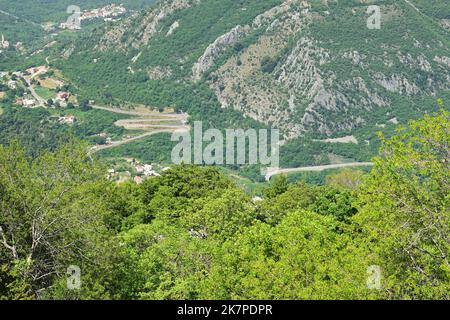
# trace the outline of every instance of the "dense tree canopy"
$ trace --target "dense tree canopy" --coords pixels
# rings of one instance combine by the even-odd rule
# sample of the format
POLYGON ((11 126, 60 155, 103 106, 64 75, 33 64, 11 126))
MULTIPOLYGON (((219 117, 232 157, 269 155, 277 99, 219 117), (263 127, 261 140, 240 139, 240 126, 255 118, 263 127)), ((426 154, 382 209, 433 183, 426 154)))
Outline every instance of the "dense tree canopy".
POLYGON ((383 147, 370 175, 347 171, 329 177, 327 186, 311 186, 304 183, 290 184, 285 177, 277 177, 266 189, 262 200, 252 198, 233 183, 217 168, 186 165, 174 166, 160 177, 150 178, 140 185, 132 183, 115 184, 106 180, 105 171, 97 160, 88 158, 85 147, 74 143, 30 159, 17 143, 0 147, 0 299, 7 299, 265 299, 425 299, 432 298, 447 299, 450 285, 449 250, 449 172, 449 114, 443 111, 399 129, 396 138, 382 140, 383 147), (73 264, 81 269, 81 288, 73 290, 67 287, 67 268, 73 264), (379 287, 367 286, 373 266, 381 271, 379 287))
POLYGON ((426 116, 423 120, 412 122, 408 128, 399 128, 397 136, 387 141, 383 139, 382 157, 376 159, 376 165, 362 191, 358 200, 360 211, 356 220, 362 224, 366 232, 366 241, 370 241, 372 250, 383 263, 387 275, 385 285, 390 289, 387 293, 389 298, 449 298, 450 274, 449 256, 450 252, 450 136, 450 114, 445 111, 434 117, 426 116))

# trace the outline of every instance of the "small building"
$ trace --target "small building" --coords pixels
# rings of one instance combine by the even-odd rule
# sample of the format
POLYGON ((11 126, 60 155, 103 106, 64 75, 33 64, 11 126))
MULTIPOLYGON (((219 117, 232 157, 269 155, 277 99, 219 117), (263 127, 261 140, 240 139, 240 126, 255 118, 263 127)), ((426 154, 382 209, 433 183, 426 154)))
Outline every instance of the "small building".
POLYGON ((0 48, 7 49, 9 48, 9 42, 5 40, 3 33, 1 37, 0 48))
POLYGON ((151 165, 145 164, 143 167, 144 174, 145 176, 149 176, 152 175, 153 170, 153 166, 151 165))
POLYGON ((31 68, 26 69, 24 73, 27 75, 31 75, 37 72, 37 68, 33 67, 29 67, 31 68))
POLYGON ((36 104, 36 100, 32 99, 23 99, 22 101, 22 105, 25 107, 32 107, 36 104))
POLYGON ((161 175, 159 174, 155 171, 151 170, 153 171, 146 172, 145 175, 148 177, 157 177, 161 175))
POLYGON ((70 23, 64 22, 62 24, 61 22, 59 26, 61 30, 62 29, 75 30, 80 30, 81 28, 80 24, 75 22, 74 23, 70 23))
POLYGON ((71 115, 69 116, 62 116, 58 118, 58 122, 65 124, 72 124, 76 122, 76 120, 75 116, 71 115))
POLYGON ((139 176, 135 176, 134 178, 134 182, 137 184, 141 184, 142 182, 142 178, 139 176))
POLYGON ((17 51, 21 51, 25 49, 22 42, 17 42, 14 46, 17 51))
POLYGON ((68 92, 58 92, 57 97, 58 100, 65 100, 69 98, 71 94, 68 92))
POLYGON ((44 66, 40 66, 36 67, 31 67, 27 69, 26 69, 24 73, 27 75, 33 75, 37 73, 44 73, 48 71, 46 67, 44 66))
POLYGON ((16 81, 10 80, 7 84, 9 88, 14 90, 15 89, 17 88, 17 84, 16 81))
POLYGON ((144 167, 142 165, 138 164, 135 166, 136 173, 137 172, 139 174, 145 173, 144 172, 144 167))

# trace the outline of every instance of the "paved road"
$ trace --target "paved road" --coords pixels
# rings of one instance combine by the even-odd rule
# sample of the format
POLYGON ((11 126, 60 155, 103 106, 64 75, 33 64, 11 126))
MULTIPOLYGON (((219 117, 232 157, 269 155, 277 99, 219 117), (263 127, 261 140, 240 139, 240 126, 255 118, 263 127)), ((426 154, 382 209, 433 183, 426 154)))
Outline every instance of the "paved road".
POLYGON ((266 180, 269 181, 274 175, 301 172, 307 172, 322 171, 330 169, 334 169, 350 167, 373 166, 373 163, 369 162, 354 162, 352 163, 334 164, 330 165, 312 166, 308 167, 290 168, 286 168, 282 169, 278 168, 268 168, 266 175, 266 180))
POLYGON ((39 72, 29 77, 31 78, 23 77, 23 78, 27 84, 28 88, 27 88, 31 93, 34 98, 38 101, 41 106, 44 106, 46 101, 37 94, 34 89, 32 85, 31 84, 31 79, 32 79, 39 74, 39 72))
POLYGON ((43 26, 33 21, 23 18, 22 18, 10 13, 3 10, 0 10, 0 13, 2 13, 11 17, 15 18, 15 19, 24 21, 39 27, 42 28, 43 28, 43 26))

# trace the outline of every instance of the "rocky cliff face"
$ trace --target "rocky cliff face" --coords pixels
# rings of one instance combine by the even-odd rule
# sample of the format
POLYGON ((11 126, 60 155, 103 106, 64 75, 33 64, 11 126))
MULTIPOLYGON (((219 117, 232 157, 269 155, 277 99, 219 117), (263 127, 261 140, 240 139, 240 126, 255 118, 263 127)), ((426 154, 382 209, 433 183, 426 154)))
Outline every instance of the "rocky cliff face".
MULTIPOLYGON (((381 43, 374 43, 370 37, 354 42, 365 42, 370 45, 365 48, 343 46, 337 50, 335 45, 330 46, 335 40, 329 35, 319 37, 310 30, 312 24, 320 25, 333 14, 328 10, 313 10, 313 4, 307 1, 286 1, 281 5, 273 8, 255 18, 252 25, 244 28, 249 33, 253 30, 262 30, 262 35, 251 45, 237 55, 232 56, 213 73, 208 82, 224 108, 232 107, 255 119, 284 129, 287 138, 292 138, 307 132, 317 132, 331 136, 336 131, 351 131, 356 127, 363 125, 369 120, 367 116, 371 110, 383 108, 390 109, 392 102, 391 94, 398 95, 406 99, 420 99, 427 95, 433 96, 450 88, 448 80, 450 73, 448 66, 449 42, 445 44, 436 39, 425 39, 421 42, 415 38, 410 29, 401 30, 395 39, 387 38, 381 43), (264 72, 260 65, 269 58, 273 59, 274 68, 269 72, 264 72), (400 40, 418 49, 416 53, 411 53, 407 48, 398 49, 400 40), (370 43, 382 46, 381 56, 372 53, 370 43), (434 56, 432 47, 447 53, 444 57, 434 56), (338 65, 342 64, 343 70, 339 70, 338 65)), ((399 20, 407 18, 409 6, 384 6, 387 13, 395 13, 399 20)), ((211 60, 207 61, 200 59, 195 66, 193 79, 199 80, 201 74, 211 67, 211 60)), ((347 13, 354 17, 359 14, 363 23, 364 14, 360 7, 348 8, 347 13)), ((219 55, 216 42, 206 50, 205 55, 214 52, 219 55)), ((386 30, 376 30, 380 33, 392 33, 386 26, 386 30)), ((385 20, 395 20, 386 14, 385 20)), ((362 22, 360 28, 366 27, 362 22)))
MULTIPOLYGON (((202 0, 172 0, 168 1, 161 1, 156 8, 142 15, 138 14, 135 14, 123 23, 116 26, 107 31, 103 37, 101 38, 99 46, 97 48, 103 51, 113 48, 125 50, 129 48, 130 46, 137 49, 144 45, 147 45, 153 36, 158 32, 158 28, 163 20, 177 11, 183 9, 185 9, 198 4, 202 0)), ((172 29, 169 34, 173 32, 176 26, 172 26, 172 29)))

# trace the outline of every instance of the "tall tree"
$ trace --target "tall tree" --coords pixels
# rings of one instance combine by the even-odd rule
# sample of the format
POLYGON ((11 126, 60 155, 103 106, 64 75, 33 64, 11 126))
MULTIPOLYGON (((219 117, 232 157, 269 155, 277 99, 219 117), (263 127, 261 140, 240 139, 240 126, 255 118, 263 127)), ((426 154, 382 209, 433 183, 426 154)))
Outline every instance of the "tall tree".
POLYGON ((450 116, 448 112, 442 111, 433 116, 425 116, 424 120, 412 121, 409 126, 398 129, 396 136, 389 140, 383 139, 382 156, 375 160, 375 166, 359 200, 359 213, 355 218, 362 226, 373 253, 377 255, 385 277, 385 290, 387 298, 407 298, 422 299, 426 298, 449 299, 450 278, 450 116))
POLYGON ((27 158, 23 149, 14 143, 7 147, 0 145, 0 262, 9 264, 30 286, 38 297, 53 284, 53 279, 64 275, 68 266, 73 263, 81 266, 86 262, 95 263, 92 252, 95 252, 96 244, 106 242, 104 238, 106 231, 103 221, 105 204, 97 194, 105 182, 101 168, 88 158, 85 146, 71 143, 54 153, 46 153, 35 159, 27 158))

